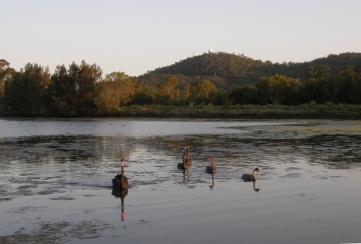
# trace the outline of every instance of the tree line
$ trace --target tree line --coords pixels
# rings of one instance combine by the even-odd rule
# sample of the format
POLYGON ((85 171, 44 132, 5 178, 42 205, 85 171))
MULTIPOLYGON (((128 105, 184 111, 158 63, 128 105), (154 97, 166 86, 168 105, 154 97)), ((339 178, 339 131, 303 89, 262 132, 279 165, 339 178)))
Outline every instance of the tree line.
POLYGON ((69 66, 59 65, 51 75, 49 69, 37 64, 28 63, 19 71, 14 70, 6 60, 0 59, 0 111, 2 115, 21 116, 86 116, 121 115, 124 107, 134 105, 156 105, 187 107, 210 104, 227 108, 237 104, 247 104, 264 105, 268 104, 283 105, 297 105, 310 102, 321 103, 330 102, 334 103, 361 104, 361 68, 350 66, 336 74, 332 74, 330 66, 311 64, 305 71, 307 77, 304 83, 301 79, 278 74, 274 74, 260 78, 252 85, 239 86, 229 91, 222 87, 222 81, 213 76, 209 79, 205 76, 196 76, 190 77, 183 74, 179 75, 171 74, 154 74, 150 76, 136 77, 129 76, 123 72, 114 72, 104 76, 100 67, 95 64, 89 64, 83 61, 79 64, 73 62, 69 66))
MULTIPOLYGON (((342 53, 338 55, 331 54, 326 57, 316 59, 310 62, 293 62, 273 63, 270 61, 255 60, 242 54, 231 54, 223 52, 213 53, 211 52, 181 60, 169 66, 162 67, 146 73, 144 78, 149 79, 153 75, 172 74, 183 75, 189 77, 206 77, 214 83, 218 82, 217 87, 221 86, 225 90, 230 91, 237 87, 242 86, 253 85, 263 77, 271 76, 277 74, 300 79, 302 83, 306 82, 308 78, 306 70, 312 65, 319 66, 326 66, 331 67, 329 71, 330 75, 337 75, 349 66, 358 67, 361 65, 361 53, 342 53)), ((143 76, 139 78, 143 79, 143 76)))

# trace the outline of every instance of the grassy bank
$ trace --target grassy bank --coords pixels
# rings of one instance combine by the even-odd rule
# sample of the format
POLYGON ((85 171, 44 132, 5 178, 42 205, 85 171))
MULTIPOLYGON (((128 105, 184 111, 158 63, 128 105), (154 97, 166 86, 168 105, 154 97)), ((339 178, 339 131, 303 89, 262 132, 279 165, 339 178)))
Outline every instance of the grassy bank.
MULTIPOLYGON (((335 104, 331 103, 321 104, 316 104, 313 102, 296 106, 272 105, 266 105, 262 106, 258 105, 244 105, 222 106, 215 106, 211 104, 206 105, 188 106, 173 106, 151 105, 139 105, 125 106, 121 107, 120 111, 116 113, 83 115, 79 116, 57 116, 52 114, 36 116, 25 116, 28 117, 128 117, 151 118, 211 118, 254 119, 349 119, 361 119, 361 105, 343 104, 335 104)), ((0 117, 25 117, 19 114, 6 114, 2 113, 0 117)))
POLYGON ((231 118, 258 119, 295 119, 299 118, 318 119, 361 119, 361 105, 334 104, 330 103, 319 105, 312 103, 295 106, 271 105, 260 106, 258 105, 237 105, 225 107, 209 105, 190 107, 160 106, 153 105, 149 106, 135 106, 123 107, 121 113, 117 116, 134 117, 151 117, 160 118, 164 117, 169 118, 231 118))

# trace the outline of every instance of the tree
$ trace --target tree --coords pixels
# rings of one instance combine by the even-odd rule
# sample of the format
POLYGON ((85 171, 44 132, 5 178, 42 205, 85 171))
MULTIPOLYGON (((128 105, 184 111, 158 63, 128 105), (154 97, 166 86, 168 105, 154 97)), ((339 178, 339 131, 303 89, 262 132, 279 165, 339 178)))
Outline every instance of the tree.
POLYGON ((298 91, 302 84, 299 79, 290 78, 288 77, 276 74, 277 75, 261 78, 260 80, 256 85, 257 88, 259 92, 263 98, 263 103, 267 97, 272 103, 273 104, 277 105, 282 103, 290 92, 293 91, 291 92, 298 91))
POLYGON ((258 89, 254 86, 252 86, 248 85, 250 86, 240 87, 239 87, 233 90, 230 95, 230 98, 234 105, 235 104, 258 104, 259 102, 257 90, 258 89))
POLYGON ((229 95, 227 91, 220 89, 219 90, 210 94, 212 104, 217 106, 220 105, 231 105, 230 102, 229 98, 228 100, 229 95))
POLYGON ((317 66, 313 64, 311 64, 311 65, 307 70, 307 81, 311 82, 314 81, 326 80, 329 79, 330 75, 330 71, 331 69, 330 67, 325 65, 321 66, 317 66))
POLYGON ((210 102, 210 96, 211 92, 216 92, 217 90, 216 85, 209 81, 210 80, 203 79, 202 80, 196 81, 196 82, 192 84, 190 89, 191 91, 191 95, 189 99, 191 101, 195 102, 195 104, 208 103, 210 102))
POLYGON ((190 87, 191 87, 189 83, 188 83, 186 84, 185 84, 182 91, 182 95, 181 95, 183 99, 187 99, 190 95, 190 87))
POLYGON ((354 103, 360 95, 361 94, 357 94, 356 73, 354 70, 353 66, 348 66, 347 69, 341 72, 338 77, 340 84, 339 98, 339 102, 344 103, 354 103))
POLYGON ((10 63, 3 59, 0 59, 0 109, 2 108, 3 100, 4 97, 5 81, 8 80, 15 71, 15 70, 9 67, 10 63))
POLYGON ((50 82, 50 74, 47 67, 45 70, 42 66, 37 64, 33 64, 27 63, 25 67, 18 72, 14 73, 5 83, 4 96, 4 103, 6 107, 10 110, 10 113, 14 113, 20 115, 30 116, 37 115, 43 115, 45 112, 47 104, 47 88, 50 82))
POLYGON ((135 93, 132 99, 133 104, 144 105, 150 105, 152 104, 154 99, 153 98, 151 95, 145 92, 137 92, 139 93, 135 93))
POLYGON ((166 77, 161 83, 160 86, 161 91, 165 94, 170 95, 174 89, 178 84, 179 82, 178 78, 174 75, 166 77))
POLYGON ((108 114, 115 113, 120 111, 120 106, 128 103, 131 101, 131 97, 134 91, 134 86, 130 77, 123 72, 114 72, 106 76, 104 80, 100 82, 96 89, 95 105, 97 106, 99 112, 108 114))
POLYGON ((214 91, 217 91, 217 89, 215 85, 211 82, 209 80, 203 79, 199 81, 198 81, 193 84, 192 83, 191 89, 192 93, 200 97, 205 98, 209 98, 209 94, 214 91))
POLYGON ((64 65, 57 67, 51 78, 52 82, 50 92, 52 99, 52 104, 53 112, 60 115, 73 116, 90 115, 96 113, 96 106, 94 102, 95 94, 95 88, 101 80, 102 70, 96 64, 90 65, 82 61, 80 65, 75 64, 74 62, 70 65, 67 71, 64 65))

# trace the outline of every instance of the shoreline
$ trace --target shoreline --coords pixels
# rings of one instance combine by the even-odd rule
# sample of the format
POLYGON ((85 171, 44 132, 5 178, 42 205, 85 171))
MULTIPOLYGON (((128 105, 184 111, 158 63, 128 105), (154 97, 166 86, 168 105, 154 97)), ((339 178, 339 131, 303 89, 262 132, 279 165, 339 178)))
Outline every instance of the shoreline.
POLYGON ((356 120, 361 119, 361 105, 331 104, 320 105, 312 104, 305 104, 297 106, 269 105, 260 106, 258 105, 235 105, 230 107, 214 106, 210 104, 196 107, 181 107, 171 106, 149 105, 144 106, 136 105, 126 107, 122 107, 119 111, 106 114, 93 114, 71 115, 60 115, 46 114, 30 116, 26 116, 19 114, 1 114, 0 117, 5 118, 13 117, 26 118, 87 118, 92 117, 107 118, 111 117, 118 118, 176 118, 183 119, 187 118, 200 119, 337 119, 356 120))

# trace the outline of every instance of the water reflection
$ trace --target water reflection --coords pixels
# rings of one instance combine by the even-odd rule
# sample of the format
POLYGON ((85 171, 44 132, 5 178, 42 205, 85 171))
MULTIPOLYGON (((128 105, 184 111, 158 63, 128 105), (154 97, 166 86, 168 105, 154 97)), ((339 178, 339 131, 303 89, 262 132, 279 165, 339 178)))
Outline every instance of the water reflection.
MULTIPOLYGON (((249 236, 250 240, 258 234, 253 230, 255 225, 263 224, 263 231, 269 230, 273 219, 280 224, 275 226, 283 236, 290 236, 294 225, 304 230, 301 236, 305 237, 314 230, 322 234, 321 242, 328 233, 326 228, 333 226, 342 215, 350 226, 359 226, 358 209, 359 195, 347 190, 349 185, 358 185, 360 177, 361 147, 361 133, 356 134, 344 133, 332 134, 303 131, 299 127, 291 129, 280 129, 276 126, 271 128, 261 127, 242 127, 231 129, 210 129, 210 123, 195 122, 186 124, 194 133, 189 134, 181 122, 175 130, 183 133, 166 133, 161 126, 152 127, 154 122, 142 123, 143 128, 134 130, 134 135, 129 123, 117 129, 116 124, 98 123, 96 127, 89 127, 95 121, 84 123, 78 123, 77 130, 85 130, 84 134, 74 133, 74 125, 65 126, 58 122, 53 125, 47 124, 49 134, 44 135, 40 134, 45 129, 38 125, 38 131, 27 130, 22 134, 16 130, 2 125, 0 134, 6 132, 10 137, 0 136, 0 201, 9 219, 1 218, 2 226, 18 228, 29 226, 38 221, 47 222, 53 209, 67 221, 74 221, 74 217, 67 212, 70 208, 75 213, 91 199, 91 209, 109 205, 98 192, 110 191, 111 177, 120 172, 118 159, 122 157, 129 159, 127 170, 127 176, 134 190, 131 197, 135 202, 150 198, 149 203, 132 206, 132 210, 138 208, 145 211, 133 211, 132 216, 140 219, 143 212, 153 211, 150 216, 156 225, 162 221, 171 224, 174 216, 180 218, 179 226, 187 221, 206 222, 213 218, 219 220, 210 226, 210 234, 228 226, 236 231, 227 237, 235 239, 241 235, 249 236), (260 193, 259 180, 239 187, 240 173, 247 169, 253 170, 258 165, 267 175, 261 179, 272 189, 280 193, 275 195, 269 190, 260 193), (185 145, 192 147, 192 166, 186 170, 176 170, 176 163, 180 162, 180 154, 185 145), (217 188, 215 188, 215 175, 204 174, 206 157, 213 154, 217 167, 217 188), (47 207, 43 214, 30 210, 24 215, 17 217, 14 211, 29 209, 30 205, 47 207), (239 215, 233 215, 239 208, 237 190, 249 195, 242 202, 242 208, 251 212, 239 211, 239 215), (271 218, 264 219, 256 213, 258 209, 264 209, 271 218), (181 200, 192 205, 192 209, 184 204, 184 211, 178 211, 181 200), (345 204, 343 208, 338 208, 339 214, 324 210, 345 204), (61 127, 63 135, 49 133, 58 126, 61 127), (203 213, 205 196, 210 201, 209 208, 203 213), (59 210, 60 201, 67 201, 68 207, 59 210), (312 209, 306 217, 300 209, 312 209), (315 222, 315 219, 329 219, 328 223, 315 222), (299 219, 300 215, 304 222, 293 223, 291 219, 299 219), (307 193, 301 202, 297 193, 307 193), (338 170, 338 168, 357 168, 357 171, 345 170, 338 170), (239 229, 238 216, 245 220, 239 229), (215 210, 209 217, 202 214, 215 210), (290 229, 284 229, 284 223, 289 223, 290 229), (307 217, 314 217, 313 222, 307 222, 307 217), (176 198, 169 201, 169 193, 176 198), (329 200, 340 200, 341 205, 329 200), (15 136, 6 131, 11 131, 20 136, 15 136), (149 129, 152 134, 143 135, 149 129), (254 206, 255 200, 262 205, 254 206), (295 182, 294 177, 303 177, 295 182), (293 214, 279 214, 280 206, 283 213, 293 214), (190 190, 200 186, 203 189, 190 190), (103 130, 110 133, 97 133, 103 130), (211 191, 205 190, 207 185, 211 191), (248 194, 253 189, 255 193, 248 194)), ((129 190, 118 188, 111 192, 117 202, 121 199, 121 211, 117 210, 121 220, 125 222, 125 199, 129 190)), ((346 236, 351 228, 344 228, 340 225, 334 228, 343 230, 346 236)), ((144 231, 143 238, 139 238, 138 242, 144 242, 144 235, 157 229, 144 231)), ((144 230, 140 227, 133 230, 134 225, 128 234, 144 230)), ((200 233, 205 231, 196 226, 195 233, 200 233)), ((108 214, 96 213, 101 219, 108 214)), ((225 128, 229 124, 218 122, 225 128)), ((92 219, 96 216, 89 215, 85 218, 92 219)), ((10 231, 2 228, 3 233, 10 231)), ((25 231, 31 233, 31 228, 25 231)))
POLYGON ((256 188, 256 180, 254 180, 253 183, 253 187, 254 191, 259 192, 260 188, 256 188))
MULTIPOLYGON (((184 131, 180 134, 167 134, 159 127, 152 127, 155 122, 149 121, 141 124, 152 131, 152 135, 146 136, 140 136, 138 131, 132 136, 129 121, 123 126, 114 122, 110 124, 104 120, 96 122, 88 120, 71 124, 64 121, 46 121, 46 133, 41 133, 40 126, 37 122, 32 122, 26 130, 15 133, 13 125, 4 124, 1 128, 0 134, 12 130, 16 135, 0 137, 0 173, 3 185, 16 182, 50 186, 59 184, 109 187, 109 177, 118 172, 119 166, 118 158, 129 158, 132 170, 126 173, 132 180, 132 185, 153 184, 159 184, 163 182, 178 182, 170 172, 174 172, 176 159, 180 159, 179 154, 180 150, 185 151, 186 155, 185 159, 190 160, 190 148, 192 148, 192 177, 188 177, 188 171, 184 171, 184 180, 191 181, 194 187, 199 182, 204 182, 204 166, 197 164, 212 154, 215 159, 222 158, 221 162, 217 164, 219 178, 239 179, 238 171, 244 169, 258 166, 272 170, 276 164, 305 162, 309 164, 320 164, 327 168, 338 169, 361 168, 361 134, 357 132, 353 133, 311 133, 295 125, 291 128, 281 130, 278 126, 246 127, 234 127, 230 129, 227 122, 217 122, 219 127, 215 128, 213 124, 200 122, 178 123, 177 131, 184 131), (194 127, 203 129, 197 133, 185 134, 185 125, 195 131, 194 127), (95 133, 94 130, 109 130, 114 129, 118 133, 95 133), (26 172, 31 172, 36 178, 28 178, 26 172), (50 133, 52 128, 57 131, 61 127, 60 133, 50 133), (34 126, 39 129, 31 131, 34 126), (79 132, 85 129, 85 133, 79 132), (70 130, 70 134, 65 133, 70 130)), ((15 188, 5 193, 9 196, 15 192, 15 188)), ((270 171, 269 177, 279 177, 270 171)), ((322 125, 309 123, 313 126, 321 128, 322 125)))
POLYGON ((121 221, 124 221, 125 219, 125 212, 124 214, 125 206, 125 198, 128 193, 128 189, 113 189, 111 194, 116 198, 120 198, 121 200, 121 213, 120 217, 121 221))
POLYGON ((188 169, 183 169, 183 182, 190 180, 189 179, 189 173, 188 169))
POLYGON ((211 185, 209 185, 210 190, 213 190, 214 186, 214 174, 212 174, 212 178, 211 185))

